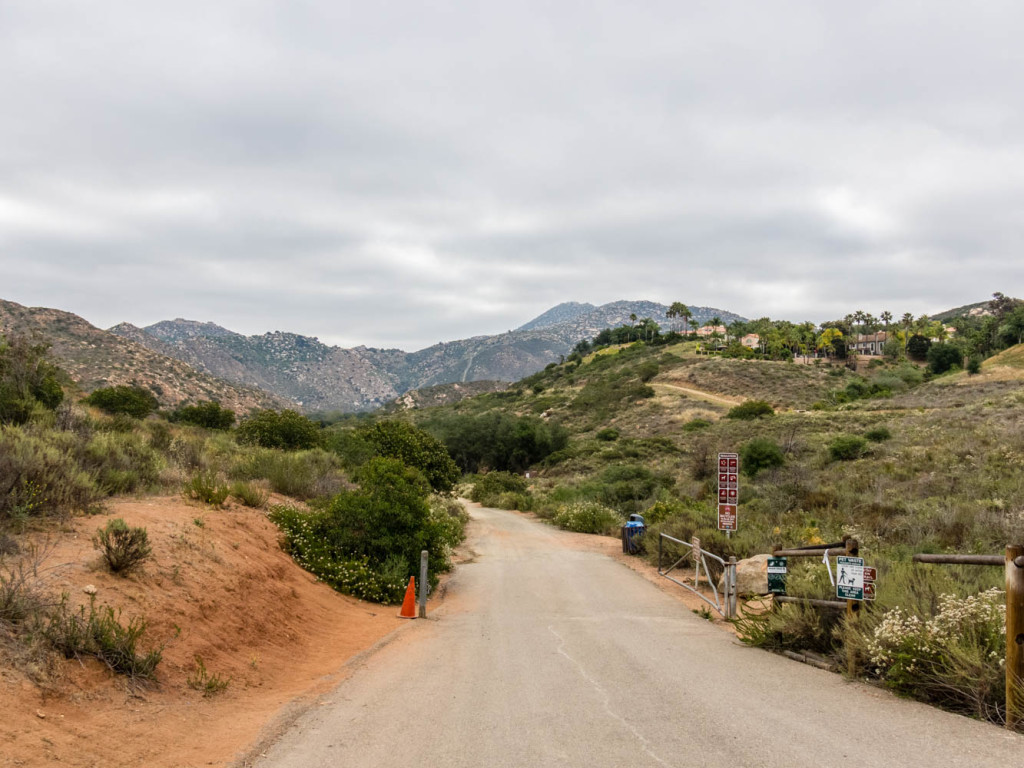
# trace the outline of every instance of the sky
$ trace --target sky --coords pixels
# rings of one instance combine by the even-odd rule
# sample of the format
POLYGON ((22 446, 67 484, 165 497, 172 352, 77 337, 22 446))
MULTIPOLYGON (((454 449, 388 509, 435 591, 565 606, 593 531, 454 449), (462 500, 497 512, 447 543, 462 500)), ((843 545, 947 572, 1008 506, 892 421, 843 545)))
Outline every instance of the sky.
POLYGON ((785 2, 357 2, 334 0, 159 2, 0 0, 0 299, 73 311, 102 328, 125 320, 140 326, 175 317, 211 321, 248 335, 277 330, 308 334, 329 343, 415 350, 437 342, 507 331, 563 301, 650 300, 720 308, 748 316, 821 321, 854 312, 930 313, 986 299, 995 291, 1024 295, 1024 6, 1017 2, 785 2))

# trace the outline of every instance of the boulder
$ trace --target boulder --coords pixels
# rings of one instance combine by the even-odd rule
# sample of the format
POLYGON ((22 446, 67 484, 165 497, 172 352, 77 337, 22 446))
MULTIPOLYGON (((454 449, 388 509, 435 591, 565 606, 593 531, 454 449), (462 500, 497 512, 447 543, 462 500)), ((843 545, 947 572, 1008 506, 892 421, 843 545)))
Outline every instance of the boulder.
MULTIPOLYGON (((771 555, 765 554, 759 554, 752 557, 738 561, 736 567, 736 578, 737 594, 741 596, 766 595, 769 593, 767 582, 767 562, 771 555)), ((718 588, 724 590, 724 574, 719 580, 718 588)))

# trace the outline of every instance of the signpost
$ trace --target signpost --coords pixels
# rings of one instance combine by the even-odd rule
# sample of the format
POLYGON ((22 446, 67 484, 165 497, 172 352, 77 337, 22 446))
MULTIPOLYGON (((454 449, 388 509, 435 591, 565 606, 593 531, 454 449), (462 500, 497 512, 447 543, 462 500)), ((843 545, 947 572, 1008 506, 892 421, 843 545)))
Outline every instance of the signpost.
POLYGON ((730 532, 737 529, 737 512, 739 487, 738 483, 739 467, 739 457, 737 453, 719 453, 718 458, 718 491, 719 495, 718 514, 718 529, 730 532))
POLYGON ((783 557, 781 558, 769 558, 767 562, 767 584, 769 593, 773 594, 786 595, 787 558, 783 557))
POLYGON ((859 557, 841 556, 837 558, 836 590, 838 599, 863 601, 865 597, 864 578, 864 559, 859 557))

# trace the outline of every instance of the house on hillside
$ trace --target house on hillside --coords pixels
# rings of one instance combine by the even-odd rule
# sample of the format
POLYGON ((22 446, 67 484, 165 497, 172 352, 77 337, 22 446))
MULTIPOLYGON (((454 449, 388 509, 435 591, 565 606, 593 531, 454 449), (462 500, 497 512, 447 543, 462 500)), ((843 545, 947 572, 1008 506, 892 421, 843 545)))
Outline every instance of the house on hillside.
POLYGON ((724 337, 727 333, 727 329, 724 325, 714 326, 707 325, 697 329, 696 334, 702 338, 707 338, 716 333, 724 337))
POLYGON ((757 349, 760 344, 760 339, 759 334, 751 333, 744 336, 740 339, 740 344, 751 349, 757 349))
POLYGON ((877 332, 872 334, 858 334, 855 339, 849 346, 849 351, 857 354, 866 355, 882 355, 885 343, 889 340, 887 332, 877 332))

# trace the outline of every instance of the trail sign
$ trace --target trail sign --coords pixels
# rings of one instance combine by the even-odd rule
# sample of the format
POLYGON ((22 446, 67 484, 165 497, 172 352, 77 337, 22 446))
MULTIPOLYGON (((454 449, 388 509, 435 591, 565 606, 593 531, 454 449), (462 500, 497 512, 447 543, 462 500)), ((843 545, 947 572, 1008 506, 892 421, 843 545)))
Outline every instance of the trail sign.
POLYGON ((767 584, 769 593, 773 594, 786 595, 787 558, 782 558, 769 558, 767 562, 767 584))
POLYGON ((863 569, 864 591, 864 601, 875 601, 875 583, 877 576, 876 568, 865 566, 863 569))
POLYGON ((719 453, 718 458, 718 497, 719 509, 718 530, 732 531, 737 529, 737 511, 739 484, 738 480, 739 470, 739 457, 737 453, 719 453))
POLYGON ((856 557, 840 556, 837 560, 837 573, 836 580, 837 598, 842 599, 864 601, 864 562, 863 558, 856 557))
POLYGON ((724 504, 720 504, 718 508, 718 530, 732 531, 737 530, 737 509, 736 505, 724 504))

